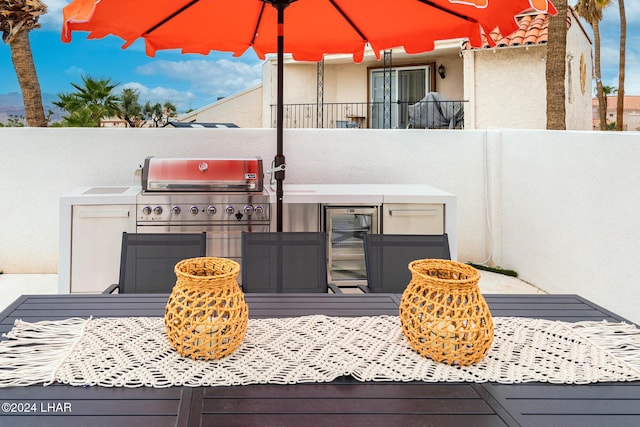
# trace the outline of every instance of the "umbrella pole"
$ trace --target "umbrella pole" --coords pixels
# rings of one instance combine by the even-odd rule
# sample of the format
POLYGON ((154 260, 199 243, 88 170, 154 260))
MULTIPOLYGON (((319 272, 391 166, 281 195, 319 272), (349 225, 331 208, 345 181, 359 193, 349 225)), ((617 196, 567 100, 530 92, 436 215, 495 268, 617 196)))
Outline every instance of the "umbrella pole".
POLYGON ((283 58, 284 60, 284 9, 289 4, 289 0, 282 2, 276 2, 272 5, 277 9, 278 34, 277 43, 277 121, 276 125, 277 137, 277 152, 274 160, 276 185, 276 191, 277 203, 276 207, 277 213, 277 232, 283 231, 283 183, 285 176, 285 158, 283 152, 283 120, 284 116, 283 112, 284 108, 283 93, 284 69, 283 58))

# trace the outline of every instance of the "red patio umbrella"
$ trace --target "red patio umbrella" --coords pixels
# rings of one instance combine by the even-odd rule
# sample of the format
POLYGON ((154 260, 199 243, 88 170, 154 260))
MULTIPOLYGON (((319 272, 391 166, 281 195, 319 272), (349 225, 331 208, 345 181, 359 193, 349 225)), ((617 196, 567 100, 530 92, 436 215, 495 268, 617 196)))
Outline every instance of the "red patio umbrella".
POLYGON ((198 53, 206 55, 212 50, 232 52, 238 57, 251 47, 261 59, 268 53, 277 53, 277 151, 275 157, 277 188, 277 230, 282 231, 282 207, 285 158, 283 152, 283 54, 289 52, 296 61, 320 61, 324 54, 352 54, 354 61, 359 62, 363 59, 365 48, 368 44, 378 58, 381 51, 402 46, 407 53, 419 53, 433 50, 435 41, 466 37, 474 47, 482 46, 481 30, 488 34, 497 27, 502 34, 509 34, 517 29, 515 15, 531 9, 556 15, 556 10, 549 0, 235 0, 74 0, 63 9, 64 16, 62 40, 69 43, 72 31, 89 31, 88 38, 101 38, 108 35, 117 35, 125 41, 123 48, 127 47, 140 37, 145 39, 147 55, 153 56, 158 49, 181 49, 183 53, 198 53), (287 19, 285 36, 285 9, 287 19))

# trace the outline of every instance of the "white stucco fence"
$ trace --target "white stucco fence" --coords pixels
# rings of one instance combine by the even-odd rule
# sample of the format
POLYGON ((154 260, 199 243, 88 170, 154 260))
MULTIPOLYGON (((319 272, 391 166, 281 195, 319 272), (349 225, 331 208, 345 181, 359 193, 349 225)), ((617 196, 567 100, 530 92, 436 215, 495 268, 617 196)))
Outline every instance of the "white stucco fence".
MULTIPOLYGON (((500 266, 518 271, 521 278, 551 293, 577 293, 636 322, 640 322, 640 271, 635 268, 640 256, 640 133, 562 132, 523 130, 469 131, 337 129, 285 129, 284 139, 287 164, 286 183, 424 183, 458 195, 458 258, 462 261, 483 262, 490 257, 500 266)), ((268 166, 275 152, 275 129, 65 129, 1 128, 0 133, 0 199, 3 205, 0 226, 0 269, 6 273, 56 273, 58 244, 59 196, 81 186, 135 184, 134 173, 146 156, 261 156, 268 166)))

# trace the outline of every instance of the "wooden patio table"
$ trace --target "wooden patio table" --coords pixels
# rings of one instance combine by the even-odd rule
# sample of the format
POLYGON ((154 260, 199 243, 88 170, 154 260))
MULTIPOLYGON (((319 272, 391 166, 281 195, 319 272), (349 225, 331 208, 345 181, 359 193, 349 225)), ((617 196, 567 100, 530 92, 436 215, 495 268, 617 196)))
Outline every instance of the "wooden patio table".
MULTIPOLYGON (((80 387, 61 385, 17 387, 0 389, 0 426, 134 426, 138 427, 185 426, 402 426, 625 426, 640 426, 640 382, 579 385, 560 385, 540 383, 505 385, 493 383, 360 382, 348 376, 329 383, 286 385, 264 385, 209 387, 132 388, 80 387)), ((167 295, 29 295, 20 297, 0 314, 0 333, 8 332, 17 318, 29 322, 77 317, 163 317, 167 295)), ((345 316, 397 315, 401 295, 385 294, 354 295, 294 294, 246 294, 251 318, 287 317, 316 314, 345 316)), ((494 316, 519 316, 569 321, 600 320, 620 321, 624 319, 577 295, 485 295, 494 316)))

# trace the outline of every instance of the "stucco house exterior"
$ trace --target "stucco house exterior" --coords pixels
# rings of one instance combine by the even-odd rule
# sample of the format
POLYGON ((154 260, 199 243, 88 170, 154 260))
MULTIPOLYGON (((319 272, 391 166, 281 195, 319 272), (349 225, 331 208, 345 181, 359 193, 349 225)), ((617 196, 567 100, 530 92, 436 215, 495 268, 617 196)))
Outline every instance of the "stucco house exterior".
MULTIPOLYGON (((321 63, 296 62, 285 54, 284 81, 285 127, 321 127, 408 128, 407 107, 419 101, 429 92, 436 92, 464 108, 464 129, 514 128, 525 129, 546 129, 546 91, 545 68, 548 16, 543 14, 525 14, 518 17, 521 29, 505 37, 496 31, 489 35, 496 43, 494 47, 471 48, 461 39, 436 42, 434 51, 409 56, 401 48, 386 52, 379 60, 372 52, 367 53, 360 64, 353 63, 351 55, 327 55, 321 63)), ((275 127, 276 57, 270 55, 263 64, 262 84, 179 117, 178 122, 232 122, 241 127, 275 127)), ((592 46, 590 38, 573 10, 569 8, 567 20, 566 129, 592 130, 592 46)))

